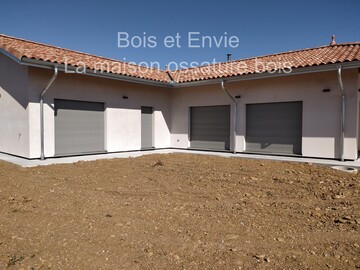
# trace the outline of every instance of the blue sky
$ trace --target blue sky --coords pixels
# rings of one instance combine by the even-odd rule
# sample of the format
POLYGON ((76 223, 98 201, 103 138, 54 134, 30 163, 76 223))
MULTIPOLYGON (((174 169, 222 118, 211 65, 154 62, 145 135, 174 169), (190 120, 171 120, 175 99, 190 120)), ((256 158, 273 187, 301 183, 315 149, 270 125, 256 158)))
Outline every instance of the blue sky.
MULTIPOLYGON (((343 42, 360 41, 360 0, 317 0, 288 1, 280 0, 254 0, 250 1, 222 0, 197 0, 168 1, 158 0, 87 1, 9 0, 0 0, 0 33, 98 55, 120 60, 139 62, 159 62, 162 68, 171 61, 178 63, 185 61, 189 63, 193 61, 197 62, 226 61, 226 53, 231 53, 233 59, 237 59, 330 44, 331 35, 335 34, 337 43, 343 42), (214 36, 218 39, 233 36, 239 37, 239 45, 235 48, 225 47, 224 42, 218 48, 213 44, 212 48, 189 48, 188 32, 200 32, 192 37, 214 36), (146 31, 146 37, 152 36, 156 37, 157 46, 153 48, 146 47, 134 48, 118 48, 118 32, 127 32, 130 37, 138 36, 143 38, 146 31), (181 37, 179 41, 182 48, 165 48, 163 41, 165 36, 175 36, 178 32, 181 37)), ((191 44, 198 45, 198 41, 191 44)))

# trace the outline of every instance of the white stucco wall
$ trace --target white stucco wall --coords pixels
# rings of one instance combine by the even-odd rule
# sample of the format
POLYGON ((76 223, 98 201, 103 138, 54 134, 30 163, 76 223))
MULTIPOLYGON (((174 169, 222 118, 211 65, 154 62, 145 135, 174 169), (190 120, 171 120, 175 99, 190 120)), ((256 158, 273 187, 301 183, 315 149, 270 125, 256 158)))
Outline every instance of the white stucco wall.
MULTIPOLYGON (((336 71, 300 75, 296 75, 229 83, 225 85, 233 96, 240 95, 238 103, 236 152, 245 151, 246 147, 245 137, 246 133, 246 104, 275 102, 298 101, 303 101, 303 124, 302 155, 311 157, 340 158, 339 144, 340 134, 340 95, 336 71), (322 89, 331 89, 330 93, 324 93, 322 89)), ((210 105, 231 104, 230 100, 222 91, 219 84, 173 89, 171 99, 171 147, 186 148, 191 144, 188 139, 189 107, 210 105)), ((346 95, 346 103, 345 158, 352 160, 357 158, 357 112, 358 108, 357 87, 357 69, 343 70, 343 78, 346 95)))
MULTIPOLYGON (((75 74, 67 74, 60 72, 58 77, 45 95, 45 156, 48 157, 54 156, 55 152, 54 123, 54 99, 64 99, 86 101, 105 102, 105 147, 108 152, 139 150, 141 147, 141 106, 147 106, 154 107, 153 121, 154 135, 154 148, 165 148, 170 147, 170 89, 99 78, 90 76, 75 74), (123 99, 122 96, 128 96, 128 99, 123 99)), ((52 76, 52 71, 39 69, 35 68, 31 68, 29 74, 29 82, 30 102, 29 106, 30 118, 30 156, 34 158, 38 158, 40 154, 40 147, 39 94, 52 76)))
POLYGON ((357 139, 358 143, 358 152, 360 152, 360 71, 358 74, 358 82, 357 86, 358 92, 358 115, 357 113, 358 117, 358 136, 357 134, 358 141, 357 139))
POLYGON ((28 68, 20 65, 8 57, 0 53, 0 152, 26 157, 29 155, 29 140, 28 107, 28 68))
MULTIPOLYGON (((170 89, 99 78, 76 74, 65 74, 61 72, 45 96, 45 157, 51 157, 55 155, 54 116, 54 98, 86 101, 105 102, 105 147, 108 152, 139 150, 141 146, 141 105, 154 107, 153 121, 154 129, 154 147, 159 148, 187 148, 191 145, 188 138, 189 116, 189 106, 228 105, 232 104, 228 97, 223 93, 219 84, 170 89), (129 99, 123 99, 124 94, 129 99)), ((303 156, 326 158, 340 158, 339 144, 340 136, 340 95, 336 71, 331 71, 239 82, 227 83, 226 87, 233 96, 240 95, 238 101, 236 151, 243 152, 246 148, 246 104, 257 103, 296 101, 303 101, 303 127, 302 150, 303 156), (330 93, 324 93, 322 89, 331 89, 330 93)), ((0 123, 0 151, 29 158, 40 158, 40 116, 39 95, 53 74, 51 70, 23 67, 6 56, 0 55, 0 123)), ((360 126, 358 122, 360 96, 358 92, 360 85, 360 77, 357 69, 343 70, 344 89, 346 93, 345 158, 350 160, 357 159, 358 141, 360 126)))

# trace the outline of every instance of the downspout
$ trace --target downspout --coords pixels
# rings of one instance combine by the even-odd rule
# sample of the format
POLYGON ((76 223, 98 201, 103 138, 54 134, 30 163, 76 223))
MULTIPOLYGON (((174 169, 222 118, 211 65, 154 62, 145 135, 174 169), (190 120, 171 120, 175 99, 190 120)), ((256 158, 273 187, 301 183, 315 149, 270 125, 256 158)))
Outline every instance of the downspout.
POLYGON ((340 144, 339 142, 340 148, 340 153, 341 161, 344 161, 344 149, 345 129, 345 105, 346 107, 345 100, 345 96, 343 84, 342 79, 342 67, 339 65, 337 70, 338 80, 339 85, 341 94, 341 119, 340 121, 341 129, 340 144))
POLYGON ((40 95, 40 133, 41 139, 40 137, 41 143, 41 152, 40 159, 43 160, 45 159, 44 152, 44 107, 43 102, 44 96, 47 91, 52 84, 56 78, 58 74, 58 68, 56 67, 54 67, 54 73, 52 77, 40 95))
POLYGON ((234 106, 234 110, 233 125, 233 153, 236 154, 236 132, 237 114, 237 103, 235 98, 227 91, 225 87, 224 82, 225 81, 221 80, 221 87, 222 89, 228 96, 232 101, 234 106))

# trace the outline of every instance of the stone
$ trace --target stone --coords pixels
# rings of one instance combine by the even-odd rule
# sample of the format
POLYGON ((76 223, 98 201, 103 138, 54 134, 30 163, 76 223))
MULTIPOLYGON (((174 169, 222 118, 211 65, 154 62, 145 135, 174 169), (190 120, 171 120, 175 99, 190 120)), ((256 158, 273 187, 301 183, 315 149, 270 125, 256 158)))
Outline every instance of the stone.
POLYGON ((345 223, 348 223, 348 220, 344 219, 345 218, 340 218, 336 220, 335 219, 335 223, 343 223, 341 224, 345 223))
POLYGON ((147 253, 147 257, 149 257, 153 256, 153 252, 151 251, 147 253))
POLYGON ((266 256, 265 254, 258 254, 254 256, 256 257, 254 258, 260 259, 258 260, 263 260, 267 257, 266 256))

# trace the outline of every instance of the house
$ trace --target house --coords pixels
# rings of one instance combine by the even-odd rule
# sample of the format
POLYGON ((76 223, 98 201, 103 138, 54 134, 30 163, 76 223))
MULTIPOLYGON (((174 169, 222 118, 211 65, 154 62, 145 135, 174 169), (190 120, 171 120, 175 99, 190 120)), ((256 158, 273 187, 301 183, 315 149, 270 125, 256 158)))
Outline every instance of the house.
POLYGON ((3 35, 0 36, 0 152, 32 159, 84 154, 166 148, 192 149, 289 155, 348 160, 357 160, 360 147, 359 133, 360 43, 336 44, 334 40, 327 46, 288 52, 174 71, 153 69, 105 58, 3 35))

